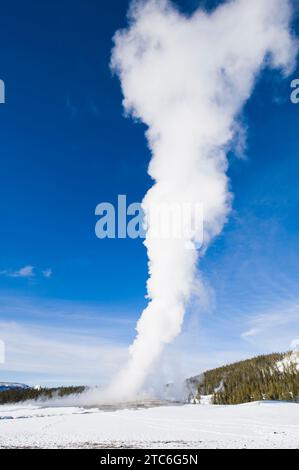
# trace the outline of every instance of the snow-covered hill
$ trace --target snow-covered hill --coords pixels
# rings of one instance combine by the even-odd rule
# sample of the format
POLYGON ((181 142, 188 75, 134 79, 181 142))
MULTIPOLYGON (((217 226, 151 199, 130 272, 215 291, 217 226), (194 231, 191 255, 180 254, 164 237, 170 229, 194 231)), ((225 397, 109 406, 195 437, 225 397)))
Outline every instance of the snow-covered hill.
POLYGON ((189 394, 189 401, 192 403, 201 403, 209 397, 208 400, 215 404, 237 404, 265 400, 299 401, 299 352, 296 350, 292 352, 282 353, 276 353, 259 356, 215 369, 209 370, 198 376, 191 378, 186 381, 187 390, 189 394))
POLYGON ((18 383, 0 382, 0 392, 17 389, 28 389, 31 388, 27 385, 18 383))

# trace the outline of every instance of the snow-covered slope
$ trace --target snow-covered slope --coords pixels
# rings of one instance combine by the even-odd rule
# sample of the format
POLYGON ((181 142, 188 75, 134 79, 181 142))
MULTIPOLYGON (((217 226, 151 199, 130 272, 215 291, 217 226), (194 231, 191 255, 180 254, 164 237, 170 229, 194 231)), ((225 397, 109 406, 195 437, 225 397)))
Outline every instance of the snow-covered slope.
POLYGON ((293 352, 286 355, 283 360, 282 360, 277 363, 277 366, 281 373, 289 369, 292 365, 296 367, 297 371, 299 371, 299 352, 298 350, 294 350, 293 352))
POLYGON ((40 408, 36 406, 0 406, 0 447, 71 448, 119 448, 125 446, 131 448, 286 448, 299 448, 299 405, 292 403, 266 402, 256 402, 244 405, 230 406, 199 405, 166 406, 135 410, 126 409, 109 412, 96 409, 70 408, 40 408))
POLYGON ((202 403, 202 397, 209 396, 211 400, 214 404, 238 404, 252 401, 265 400, 299 401, 298 375, 299 369, 299 350, 286 353, 275 353, 266 355, 262 355, 207 371, 200 375, 186 380, 186 387, 190 403, 202 403))

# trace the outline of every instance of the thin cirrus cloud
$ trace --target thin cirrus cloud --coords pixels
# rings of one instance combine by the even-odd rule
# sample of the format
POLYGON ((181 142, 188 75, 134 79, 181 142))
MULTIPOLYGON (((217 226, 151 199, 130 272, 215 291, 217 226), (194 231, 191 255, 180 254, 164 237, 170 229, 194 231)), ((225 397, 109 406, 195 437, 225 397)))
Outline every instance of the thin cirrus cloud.
POLYGON ((119 307, 112 308, 108 305, 69 301, 44 299, 26 296, 0 294, 1 313, 0 324, 0 340, 5 346, 5 363, 0 365, 0 373, 2 380, 11 381, 15 380, 31 384, 50 385, 77 384, 103 384, 108 382, 124 363, 128 355, 127 347, 130 341, 135 320, 132 316, 132 309, 121 311, 119 307))
POLYGON ((253 337, 259 334, 260 330, 261 329, 256 328, 252 328, 242 333, 241 336, 242 339, 246 339, 252 337, 253 337))
POLYGON ((282 302, 275 307, 270 308, 263 312, 258 312, 249 318, 247 325, 249 326, 245 331, 241 333, 241 339, 250 342, 252 342, 257 346, 262 343, 265 347, 271 348, 274 350, 279 349, 283 350, 286 346, 293 347, 294 335, 298 334, 299 328, 299 303, 298 299, 294 299, 282 302))
POLYGON ((22 324, 15 322, 0 322, 0 329, 2 340, 6 350, 5 361, 0 367, 0 375, 10 380, 17 375, 21 380, 30 384, 41 383, 46 385, 69 384, 97 384, 104 383, 110 378, 111 374, 115 373, 127 357, 127 347, 102 338, 98 333, 83 330, 71 331, 66 328, 45 327, 34 325, 22 324))
MULTIPOLYGON (((11 278, 16 278, 31 279, 35 277, 36 277, 36 269, 34 266, 30 265, 26 265, 26 266, 19 268, 21 269, 13 270, 2 270, 0 271, 0 275, 3 276, 11 278)), ((52 277, 53 272, 51 268, 44 269, 41 273, 44 278, 48 278, 48 279, 52 277)))
MULTIPOLYGON (((44 385, 71 384, 106 384, 125 362, 127 358, 127 348, 131 341, 133 327, 138 312, 137 305, 123 310, 118 306, 49 299, 2 294, 0 298, 1 308, 0 331, 0 340, 5 345, 6 355, 4 364, 0 364, 0 373, 3 380, 15 380, 27 383, 44 385)), ((157 375, 162 374, 165 383, 181 378, 197 375, 203 371, 258 355, 296 348, 299 336, 299 299, 282 300, 274 306, 261 304, 252 314, 226 318, 216 311, 212 315, 200 316, 195 312, 185 323, 184 332, 167 351, 161 360, 159 374, 155 372, 155 380, 157 375)))
POLYGON ((52 277, 53 273, 52 269, 49 268, 43 271, 42 272, 42 273, 44 277, 49 279, 50 278, 52 277))

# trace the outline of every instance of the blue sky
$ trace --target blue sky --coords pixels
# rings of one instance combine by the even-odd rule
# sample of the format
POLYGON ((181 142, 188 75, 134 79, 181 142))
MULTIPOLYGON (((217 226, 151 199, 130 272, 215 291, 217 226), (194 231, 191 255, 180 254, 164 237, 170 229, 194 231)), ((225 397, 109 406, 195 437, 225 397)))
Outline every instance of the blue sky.
MULTIPOLYGON (((147 275, 146 251, 140 240, 98 240, 94 234, 96 205, 103 201, 115 202, 118 194, 126 194, 129 202, 140 201, 152 183, 146 173, 150 156, 144 137, 145 127, 123 117, 119 82, 108 69, 114 31, 124 26, 128 1, 101 2, 94 0, 43 2, 2 1, 0 24, 0 77, 6 84, 6 104, 0 106, 1 139, 0 144, 0 336, 6 347, 6 362, 0 366, 0 380, 23 381, 29 383, 98 383, 106 381, 125 359, 127 348, 134 336, 134 325, 145 304, 145 286, 147 275)), ((233 213, 222 234, 215 240, 201 264, 202 275, 209 293, 206 306, 196 305, 188 312, 183 334, 166 353, 167 361, 180 359, 186 376, 217 365, 256 354, 289 349, 292 341, 299 337, 299 274, 298 265, 299 219, 298 154, 299 106, 290 102, 290 83, 293 78, 299 78, 299 69, 286 79, 273 72, 264 73, 243 113, 243 122, 247 130, 246 158, 240 159, 231 154, 229 172, 234 199, 233 213)), ((201 3, 212 7, 216 2, 177 1, 181 8, 188 11, 201 3)))

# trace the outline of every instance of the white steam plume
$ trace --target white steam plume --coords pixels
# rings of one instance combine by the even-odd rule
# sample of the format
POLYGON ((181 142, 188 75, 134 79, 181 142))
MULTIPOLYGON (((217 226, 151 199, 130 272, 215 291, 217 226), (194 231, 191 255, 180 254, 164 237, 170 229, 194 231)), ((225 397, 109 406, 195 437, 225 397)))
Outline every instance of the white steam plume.
MULTIPOLYGON (((204 249, 221 231, 230 210, 231 200, 226 173, 228 164, 226 155, 234 140, 240 112, 252 93, 257 76, 263 67, 281 68, 286 75, 292 70, 297 52, 297 45, 290 32, 291 8, 288 0, 237 0, 228 2, 209 14, 200 9, 190 16, 183 15, 167 0, 134 1, 130 11, 128 28, 116 33, 112 59, 112 68, 120 76, 126 112, 144 123, 148 126, 147 137, 152 154, 149 172, 155 183, 144 199, 144 208, 147 216, 152 205, 168 202, 173 203, 204 203, 204 249)), ((180 332, 187 303, 191 296, 195 278, 198 253, 194 250, 187 249, 183 240, 159 240, 150 236, 155 230, 154 223, 150 222, 145 243, 149 256, 148 305, 137 324, 137 336, 130 350, 130 359, 128 365, 115 380, 110 389, 120 399, 129 399, 141 391, 150 370, 155 364, 165 345, 173 340, 180 332)), ((190 239, 191 244, 199 241, 200 234, 190 239)))

